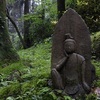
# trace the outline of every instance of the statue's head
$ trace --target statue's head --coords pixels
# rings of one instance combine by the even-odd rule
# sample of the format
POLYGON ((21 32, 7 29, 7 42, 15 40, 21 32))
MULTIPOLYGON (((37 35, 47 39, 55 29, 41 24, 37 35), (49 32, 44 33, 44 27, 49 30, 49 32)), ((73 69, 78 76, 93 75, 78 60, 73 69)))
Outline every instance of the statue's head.
POLYGON ((76 42, 72 39, 66 39, 64 43, 64 48, 66 53, 67 52, 68 54, 73 53, 74 53, 76 49, 76 42))

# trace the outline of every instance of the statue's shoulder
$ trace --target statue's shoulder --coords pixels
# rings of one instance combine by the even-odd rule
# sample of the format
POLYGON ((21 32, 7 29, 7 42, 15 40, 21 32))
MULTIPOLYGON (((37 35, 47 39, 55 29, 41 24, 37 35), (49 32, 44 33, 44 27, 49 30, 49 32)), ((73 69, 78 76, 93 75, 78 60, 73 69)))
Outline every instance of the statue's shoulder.
POLYGON ((85 61, 85 59, 82 55, 75 53, 74 54, 77 58, 78 60, 85 61))

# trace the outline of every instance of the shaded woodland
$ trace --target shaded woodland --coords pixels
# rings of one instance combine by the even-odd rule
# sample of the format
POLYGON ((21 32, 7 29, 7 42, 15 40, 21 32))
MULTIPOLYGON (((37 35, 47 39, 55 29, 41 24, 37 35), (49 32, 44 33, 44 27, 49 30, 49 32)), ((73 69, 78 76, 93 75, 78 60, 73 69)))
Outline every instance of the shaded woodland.
MULTIPOLYGON (((0 0, 0 100, 73 100, 68 96, 63 96, 60 91, 55 91, 52 89, 52 85, 50 80, 51 54, 52 41, 52 37, 54 30, 56 24, 64 13, 68 8, 72 8, 76 10, 82 17, 85 21, 88 27, 89 27, 91 38, 92 44, 92 48, 91 52, 92 56, 92 62, 96 69, 96 74, 97 78, 93 84, 93 86, 100 87, 100 33, 100 1, 98 0, 0 0)), ((93 94, 86 95, 86 100, 96 100, 97 95, 93 93, 93 94)))

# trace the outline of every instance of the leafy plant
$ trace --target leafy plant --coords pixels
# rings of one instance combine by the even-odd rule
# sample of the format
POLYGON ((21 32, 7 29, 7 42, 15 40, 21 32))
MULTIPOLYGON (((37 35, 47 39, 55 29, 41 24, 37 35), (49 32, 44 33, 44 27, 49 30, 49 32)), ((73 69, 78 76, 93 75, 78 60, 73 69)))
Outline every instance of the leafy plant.
MULTIPOLYGON (((45 39, 45 41, 37 45, 25 50, 21 50, 18 52, 20 56, 21 59, 22 60, 16 63, 10 64, 9 66, 5 67, 4 68, 0 67, 0 98, 1 100, 5 99, 10 100, 8 99, 15 100, 75 100, 68 96, 63 95, 61 90, 55 90, 51 87, 48 85, 48 81, 50 78, 50 69, 51 63, 50 65, 51 55, 51 38, 47 38, 49 39, 45 39), (19 75, 18 76, 18 77, 15 76, 19 75)), ((93 65, 95 65, 96 70, 96 74, 99 78, 100 74, 100 66, 99 68, 100 63, 95 60, 92 60, 93 65)), ((93 93, 92 95, 88 95, 85 97, 83 97, 87 100, 91 100, 96 97, 95 96, 93 93)), ((94 82, 94 86, 100 86, 100 79, 98 79, 98 80, 94 82)), ((81 97, 77 99, 77 100, 81 100, 81 97)))
POLYGON ((96 59, 99 59, 100 57, 100 49, 99 51, 100 45, 100 32, 96 32, 98 33, 94 33, 92 36, 92 46, 93 50, 92 51, 95 56, 96 59))

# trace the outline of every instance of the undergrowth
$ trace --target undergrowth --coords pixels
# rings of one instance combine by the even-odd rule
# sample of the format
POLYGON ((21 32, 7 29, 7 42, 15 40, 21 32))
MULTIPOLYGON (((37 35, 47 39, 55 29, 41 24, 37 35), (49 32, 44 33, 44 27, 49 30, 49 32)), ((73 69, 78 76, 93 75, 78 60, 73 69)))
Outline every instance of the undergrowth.
POLYGON ((50 39, 46 39, 44 42, 30 48, 25 50, 20 50, 18 53, 21 59, 19 62, 11 64, 7 66, 6 63, 4 67, 1 66, 0 69, 0 82, 1 80, 0 87, 0 100, 58 100, 70 100, 70 97, 66 96, 62 96, 61 93, 62 92, 56 91, 56 93, 60 94, 60 96, 55 95, 55 93, 51 87, 50 84, 51 84, 50 77, 51 52, 51 39, 49 38, 50 39))
MULTIPOLYGON (((30 48, 25 50, 20 50, 18 53, 21 59, 21 60, 15 63, 8 65, 6 65, 6 64, 0 67, 0 100, 73 100, 68 96, 66 96, 62 95, 62 91, 57 90, 55 91, 52 89, 50 77, 51 52, 51 39, 49 38, 50 39, 46 39, 44 42, 30 48)), ((99 68, 100 63, 94 60, 91 62, 95 65, 98 78, 100 75, 100 66, 99 68)), ((99 80, 94 83, 96 87, 97 86, 100 86, 100 82, 99 80)), ((89 95, 86 100, 93 100, 88 98, 92 98, 93 97, 89 95)))

